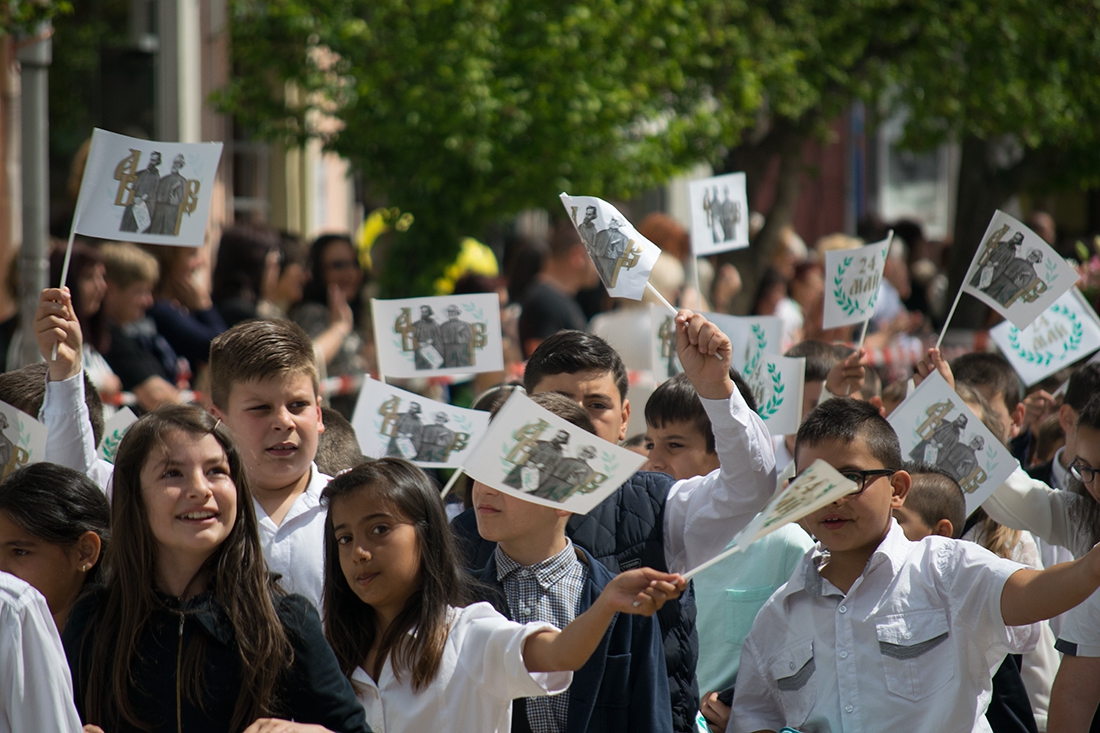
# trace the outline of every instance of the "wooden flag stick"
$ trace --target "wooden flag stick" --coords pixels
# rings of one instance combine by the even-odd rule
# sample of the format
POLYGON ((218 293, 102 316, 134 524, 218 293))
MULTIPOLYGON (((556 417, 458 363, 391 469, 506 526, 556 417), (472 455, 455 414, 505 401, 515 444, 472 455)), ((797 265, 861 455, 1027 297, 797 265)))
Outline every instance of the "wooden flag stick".
POLYGON ((678 314, 678 310, 667 301, 656 288, 654 288, 647 280, 646 285, 646 290, 661 304, 674 316, 678 314))
MULTIPOLYGON (((857 353, 862 348, 867 334, 869 321, 871 319, 866 319, 862 324, 860 335, 856 348, 857 353)), ((845 396, 848 396, 850 392, 851 384, 849 383, 846 387, 845 396)))
POLYGON ((445 498, 458 480, 464 473, 463 469, 460 467, 454 471, 454 472, 442 490, 441 495, 441 499, 445 498))
MULTIPOLYGON (((75 229, 76 217, 74 214, 73 224, 70 231, 60 279, 59 288, 64 289, 70 265, 71 257, 75 235, 75 229)), ((55 342, 51 350, 51 361, 56 361, 57 357, 58 344, 55 342)))
MULTIPOLYGON (((935 345, 935 349, 939 349, 945 334, 948 329, 962 294, 963 287, 960 285, 958 292, 946 319, 935 345)), ((967 274, 969 275, 969 270, 967 274)))

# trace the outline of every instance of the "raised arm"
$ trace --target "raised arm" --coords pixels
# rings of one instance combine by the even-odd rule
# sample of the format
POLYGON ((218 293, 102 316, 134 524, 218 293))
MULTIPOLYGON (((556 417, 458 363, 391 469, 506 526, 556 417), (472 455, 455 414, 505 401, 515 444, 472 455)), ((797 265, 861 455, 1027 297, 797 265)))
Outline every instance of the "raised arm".
POLYGON ((523 658, 529 672, 577 671, 586 663, 601 642, 616 613, 626 613, 650 616, 660 609, 666 601, 678 597, 687 584, 682 578, 647 568, 641 568, 619 574, 604 589, 592 607, 576 618, 562 630, 546 630, 528 637, 524 645, 523 658))
POLYGON ((1019 466, 981 505, 992 519, 1010 528, 1029 531, 1046 543, 1069 548, 1076 556, 1081 556, 1091 548, 1081 545, 1084 539, 1073 518, 1073 506, 1079 501, 1089 501, 1071 492, 1054 490, 1041 481, 1032 478, 1019 466))
POLYGON ((1005 583, 1001 596, 1001 610, 1005 625, 1011 626, 1029 624, 1048 619, 1065 612, 1084 601, 1100 586, 1100 544, 1081 558, 1072 562, 1059 564, 1045 570, 1022 569, 1012 574, 1005 583))
POLYGON ((685 372, 699 395, 711 422, 721 468, 704 477, 697 477, 676 482, 671 488, 666 502, 663 531, 666 563, 670 572, 685 572, 719 554, 739 531, 760 511, 774 492, 776 469, 771 437, 761 418, 749 408, 729 377, 732 350, 728 337, 700 314, 682 310, 677 317, 677 349, 685 372))

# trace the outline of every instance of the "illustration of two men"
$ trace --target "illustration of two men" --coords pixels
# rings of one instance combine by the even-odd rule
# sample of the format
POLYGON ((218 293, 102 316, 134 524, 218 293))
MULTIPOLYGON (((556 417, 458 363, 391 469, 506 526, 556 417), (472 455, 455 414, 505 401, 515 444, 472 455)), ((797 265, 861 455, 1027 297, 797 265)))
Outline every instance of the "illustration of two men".
POLYGON ((119 231, 177 236, 180 216, 187 199, 187 180, 180 172, 186 163, 183 154, 175 156, 170 173, 162 177, 158 174, 162 155, 156 151, 151 152, 146 168, 135 175, 127 176, 124 169, 131 164, 135 167, 138 154, 135 150, 132 156, 121 161, 116 169, 115 178, 123 182, 121 187, 126 188, 127 179, 132 180, 132 194, 124 210, 119 231))

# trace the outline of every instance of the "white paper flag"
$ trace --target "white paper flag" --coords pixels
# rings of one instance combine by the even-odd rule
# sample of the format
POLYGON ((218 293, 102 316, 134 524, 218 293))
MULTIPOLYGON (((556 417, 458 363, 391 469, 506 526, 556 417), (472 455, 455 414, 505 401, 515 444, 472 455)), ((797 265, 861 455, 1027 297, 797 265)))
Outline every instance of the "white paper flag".
POLYGON ((1025 383, 1029 386, 1074 363, 1100 348, 1100 324, 1095 313, 1076 288, 1072 288, 1026 328, 1019 329, 1008 321, 1002 322, 990 330, 990 335, 1025 383))
POLYGON ((130 427, 138 418, 128 407, 124 407, 113 415, 106 423, 101 443, 98 450, 99 457, 109 463, 113 464, 121 440, 130 427))
POLYGON ((875 312, 881 279, 893 234, 886 239, 857 249, 830 251, 825 254, 825 271, 824 328, 828 329, 860 323, 871 319, 875 312))
POLYGON ((688 579, 730 555, 743 550, 754 542, 787 524, 800 519, 830 504, 855 490, 858 486, 854 482, 845 478, 835 469, 823 460, 818 459, 783 490, 771 499, 768 504, 734 539, 729 549, 706 563, 686 573, 684 577, 688 579))
POLYGON ((222 150, 222 143, 183 143, 142 140, 95 129, 93 135, 78 199, 73 227, 75 232, 99 238, 141 243, 197 247, 204 243, 212 193, 222 150))
POLYGON ((678 357, 675 316, 662 306, 651 303, 650 308, 651 319, 650 338, 652 362, 652 372, 654 380, 658 384, 683 372, 683 368, 678 357))
POLYGON ((743 376, 750 388, 757 403, 757 412, 767 426, 771 435, 786 435, 796 433, 802 419, 802 408, 805 373, 805 359, 764 354, 753 370, 744 372, 743 376))
POLYGON ((373 379, 365 379, 351 420, 360 448, 365 456, 379 458, 388 456, 404 458, 426 468, 460 467, 489 427, 489 413, 457 407, 426 398, 373 379))
POLYGON ((0 402, 0 481, 12 472, 21 467, 44 460, 47 436, 47 429, 45 425, 24 412, 5 402, 0 402))
POLYGON ((563 192, 559 197, 576 228, 610 296, 641 300, 652 269, 660 253, 660 249, 640 234, 614 206, 596 197, 580 196, 571 197, 563 192))
POLYGON ((371 301, 377 356, 380 369, 387 376, 408 378, 422 376, 467 374, 503 370, 503 358, 499 300, 496 293, 371 301))
POLYGON ((689 194, 692 224, 692 249, 695 256, 704 256, 749 246, 749 213, 746 190, 746 177, 744 173, 733 173, 689 182, 689 194))
POLYGON ((936 465, 957 480, 965 495, 968 514, 974 511, 995 489, 1001 485, 1018 465, 1008 449, 993 435, 936 371, 921 383, 913 392, 887 419, 898 434, 903 459, 936 465))
POLYGON ((972 262, 963 285, 963 290, 993 308, 1022 330, 1079 281, 1076 271, 1041 238, 1017 220, 1004 212, 997 211, 988 227, 972 262))
POLYGON ((706 312, 705 316, 730 338, 732 350, 732 364, 743 376, 756 371, 765 353, 776 354, 781 352, 783 327, 782 319, 777 316, 749 316, 743 317, 706 312))
POLYGON ((576 426, 540 407, 524 394, 517 392, 511 396, 492 421, 487 432, 464 463, 464 471, 474 479, 505 493, 531 502, 580 514, 588 512, 615 491, 645 463, 645 457, 614 445, 576 426))

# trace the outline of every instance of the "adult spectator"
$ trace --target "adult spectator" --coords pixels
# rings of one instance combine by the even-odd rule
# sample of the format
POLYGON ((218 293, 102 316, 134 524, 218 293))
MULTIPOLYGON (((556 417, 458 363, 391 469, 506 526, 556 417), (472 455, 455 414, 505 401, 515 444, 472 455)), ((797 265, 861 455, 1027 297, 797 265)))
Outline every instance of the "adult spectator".
POLYGON ((243 321, 259 318, 257 307, 261 298, 273 290, 278 279, 279 267, 279 236, 276 230, 255 225, 235 225, 224 230, 221 237, 213 276, 212 299, 227 326, 231 327, 243 321))
MULTIPOLYGON (((365 370, 364 341, 357 327, 362 311, 360 292, 364 281, 364 274, 350 236, 345 234, 326 234, 317 238, 310 247, 310 258, 312 277, 305 288, 303 301, 292 313, 292 319, 302 327, 313 341, 319 364, 327 376, 346 376, 361 375, 365 370)), ((330 398, 330 405, 347 418, 351 418, 358 395, 357 390, 354 394, 335 395, 330 398)))
POLYGON ((527 293, 522 303, 523 308, 519 324, 519 333, 524 356, 528 357, 547 337, 564 329, 585 330, 588 320, 574 297, 580 290, 599 285, 599 276, 595 267, 573 225, 564 219, 555 225, 550 237, 547 255, 538 277, 527 293))
POLYGON ((145 249, 157 259, 160 277, 154 292, 154 305, 148 310, 159 332, 179 355, 185 357, 195 370, 208 363, 210 341, 227 328, 219 312, 214 308, 204 270, 204 254, 201 248, 147 245, 145 249))

